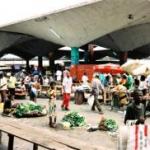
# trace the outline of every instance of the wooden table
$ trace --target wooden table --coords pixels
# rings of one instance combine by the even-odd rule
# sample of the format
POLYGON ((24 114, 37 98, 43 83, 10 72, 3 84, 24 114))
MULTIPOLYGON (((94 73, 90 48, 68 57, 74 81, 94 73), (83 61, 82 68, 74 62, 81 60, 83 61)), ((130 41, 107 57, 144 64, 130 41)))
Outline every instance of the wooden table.
POLYGON ((45 129, 38 128, 36 127, 32 127, 26 124, 21 123, 17 121, 14 121, 10 118, 2 118, 4 117, 0 118, 0 132, 4 132, 7 134, 8 134, 9 139, 8 144, 8 150, 13 150, 14 141, 14 137, 33 143, 33 150, 38 150, 38 146, 51 150, 88 150, 104 150, 104 148, 97 146, 91 144, 87 142, 86 143, 73 138, 61 135, 58 134, 50 131, 48 131, 45 129))

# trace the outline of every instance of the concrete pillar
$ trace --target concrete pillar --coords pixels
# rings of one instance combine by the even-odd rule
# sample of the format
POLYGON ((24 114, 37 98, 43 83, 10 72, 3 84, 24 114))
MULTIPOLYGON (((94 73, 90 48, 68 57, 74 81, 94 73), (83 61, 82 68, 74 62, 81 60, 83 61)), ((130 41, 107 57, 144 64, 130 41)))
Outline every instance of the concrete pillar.
POLYGON ((128 52, 120 52, 120 65, 124 64, 127 60, 128 56, 128 52))
POLYGON ((88 50, 85 50, 84 53, 84 64, 88 64, 89 60, 88 58, 89 58, 88 50))
POLYGON ((82 47, 80 48, 83 49, 84 49, 84 64, 88 64, 89 60, 89 58, 88 54, 89 56, 88 51, 88 45, 89 44, 85 45, 82 47))
POLYGON ((39 56, 38 59, 38 66, 39 68, 43 68, 43 63, 42 56, 39 56))
POLYGON ((94 50, 93 50, 95 46, 94 44, 89 44, 88 47, 88 53, 89 59, 89 63, 92 64, 95 62, 94 57, 94 50))
POLYGON ((79 51, 77 47, 72 47, 71 50, 71 63, 72 65, 76 65, 79 64, 79 51))
POLYGON ((53 52, 49 52, 48 56, 49 60, 49 67, 52 73, 56 70, 54 70, 55 68, 55 63, 54 65, 55 57, 53 52))
POLYGON ((26 68, 27 72, 28 72, 30 68, 29 63, 29 59, 27 59, 26 62, 26 68))
POLYGON ((54 59, 50 58, 52 59, 49 59, 49 65, 50 69, 52 72, 56 70, 54 70, 55 68, 54 59))

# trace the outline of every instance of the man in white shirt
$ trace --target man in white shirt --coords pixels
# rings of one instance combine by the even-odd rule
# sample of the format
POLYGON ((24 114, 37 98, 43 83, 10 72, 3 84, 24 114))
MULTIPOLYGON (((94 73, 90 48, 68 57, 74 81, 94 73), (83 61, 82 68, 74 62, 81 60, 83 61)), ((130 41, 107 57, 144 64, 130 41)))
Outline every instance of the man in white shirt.
POLYGON ((56 73, 56 80, 61 82, 62 78, 62 71, 61 70, 57 70, 56 73))
POLYGON ((67 72, 66 77, 64 77, 62 85, 63 85, 63 101, 62 106, 61 104, 62 109, 69 110, 70 95, 72 90, 72 77, 71 77, 69 72, 67 72))

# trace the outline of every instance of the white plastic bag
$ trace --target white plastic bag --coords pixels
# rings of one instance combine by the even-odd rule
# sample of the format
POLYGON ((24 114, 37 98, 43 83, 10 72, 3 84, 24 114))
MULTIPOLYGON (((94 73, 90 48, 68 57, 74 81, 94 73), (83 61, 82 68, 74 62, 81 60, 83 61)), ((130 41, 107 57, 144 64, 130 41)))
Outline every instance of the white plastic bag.
POLYGON ((92 108, 94 101, 94 95, 90 95, 88 99, 88 103, 92 108))

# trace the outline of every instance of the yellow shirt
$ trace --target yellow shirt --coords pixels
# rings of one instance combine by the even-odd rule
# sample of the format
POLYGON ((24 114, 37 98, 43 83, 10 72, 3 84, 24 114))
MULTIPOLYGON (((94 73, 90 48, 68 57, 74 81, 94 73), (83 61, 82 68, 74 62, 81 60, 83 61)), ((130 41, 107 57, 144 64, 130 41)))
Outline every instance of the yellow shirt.
POLYGON ((16 81, 16 77, 11 76, 9 80, 8 81, 8 88, 15 88, 16 81))

